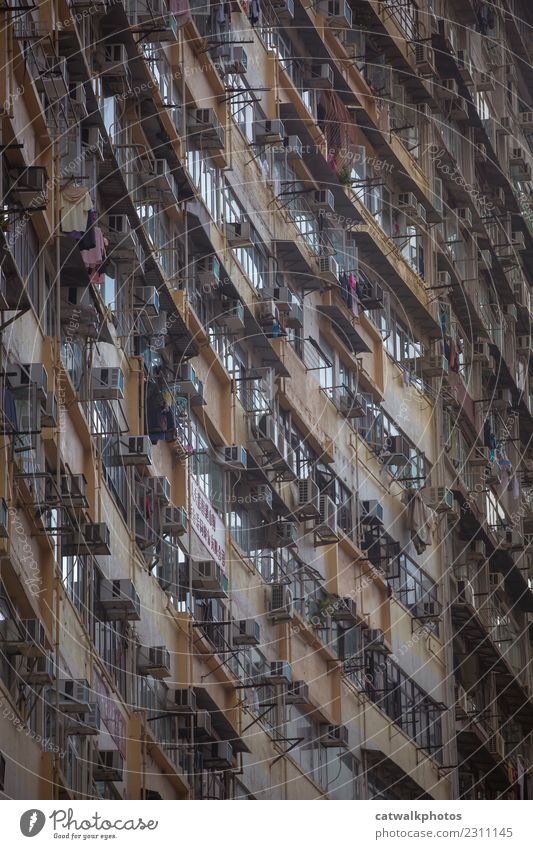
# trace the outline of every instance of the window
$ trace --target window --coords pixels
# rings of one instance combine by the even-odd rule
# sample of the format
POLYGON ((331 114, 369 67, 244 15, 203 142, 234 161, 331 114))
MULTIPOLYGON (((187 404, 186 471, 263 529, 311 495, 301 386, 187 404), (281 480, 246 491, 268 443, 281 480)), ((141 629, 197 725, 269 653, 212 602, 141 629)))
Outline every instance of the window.
POLYGON ((119 447, 120 441, 120 426, 109 403, 105 401, 96 401, 88 407, 90 416, 93 434, 101 437, 102 455, 104 477, 115 499, 116 505, 125 517, 127 512, 127 488, 126 471, 123 465, 117 462, 120 451, 119 447))

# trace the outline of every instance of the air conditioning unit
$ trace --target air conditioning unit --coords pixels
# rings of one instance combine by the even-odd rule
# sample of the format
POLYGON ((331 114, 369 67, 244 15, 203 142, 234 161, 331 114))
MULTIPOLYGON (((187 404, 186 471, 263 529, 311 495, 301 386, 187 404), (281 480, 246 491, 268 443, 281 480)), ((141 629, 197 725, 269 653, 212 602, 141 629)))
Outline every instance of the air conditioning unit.
POLYGON ((474 71, 471 58, 467 50, 457 50, 457 64, 459 69, 459 73, 463 81, 468 85, 473 84, 474 78, 474 71))
POLYGON ((224 446, 224 457, 225 463, 233 468, 240 469, 247 469, 247 452, 244 446, 239 445, 224 446))
POLYGON ((100 580, 98 601, 99 605, 106 613, 109 619, 116 617, 130 621, 136 620, 140 620, 140 599, 131 580, 127 579, 110 579, 104 578, 100 580))
POLYGON ((79 736, 94 736, 99 735, 101 723, 100 709, 98 703, 90 703, 88 712, 84 713, 83 718, 78 718, 72 717, 65 723, 65 734, 68 736, 72 735, 79 736))
POLYGON ((282 20, 292 20, 294 17, 294 0, 272 0, 271 5, 275 11, 277 16, 282 20))
POLYGON ((195 714, 197 710, 197 701, 195 692, 193 688, 189 687, 189 688, 176 689, 174 692, 174 696, 171 709, 176 713, 187 715, 195 714))
POLYGON ((104 749, 97 751, 95 760, 93 764, 93 780, 110 783, 119 782, 123 781, 123 776, 124 760, 122 755, 117 749, 104 749))
POLYGON ((271 325, 275 322, 279 322, 279 310, 276 303, 272 298, 258 302, 256 305, 256 314, 258 322, 263 326, 271 325))
POLYGON ((246 247, 252 245, 252 234, 250 222, 246 221, 241 221, 239 222, 226 222, 225 227, 225 232, 226 238, 230 247, 246 247))
POLYGON ((338 747, 347 748, 349 744, 349 739, 348 728, 344 725, 336 725, 326 724, 320 726, 320 734, 319 741, 321 746, 328 748, 338 747))
POLYGON ((492 733, 487 742, 487 747, 492 756, 501 760, 505 760, 505 753, 506 749, 505 745, 505 741, 502 735, 498 732, 492 733))
MULTIPOLYGON (((85 155, 90 154, 99 160, 103 162, 105 157, 104 140, 99 128, 95 127, 82 127, 82 148, 84 151, 85 155)), ((109 216, 112 217, 119 217, 117 216, 109 216)), ((108 236, 107 231, 105 236, 108 236)))
POLYGON ((46 209, 48 201, 48 177, 46 169, 41 166, 29 166, 31 167, 9 168, 9 175, 14 180, 14 184, 8 191, 9 196, 14 195, 23 209, 30 209, 34 211, 46 209))
POLYGON ((384 510, 381 501, 375 500, 363 500, 362 502, 363 514, 361 518, 362 523, 366 525, 373 524, 382 525, 384 521, 384 510))
POLYGON ((154 287, 142 287, 134 289, 133 294, 133 308, 144 316, 151 317, 155 317, 159 315, 160 309, 160 300, 158 290, 154 287))
POLYGON ((492 408, 500 410, 506 410, 512 407, 512 394, 510 389, 505 388, 503 389, 495 390, 492 399, 492 408))
POLYGON ((520 127, 526 132, 533 132, 533 111, 527 111, 519 113, 519 119, 520 127))
POLYGON ((410 607, 410 610, 413 616, 420 621, 433 620, 439 619, 441 615, 441 608, 439 603, 434 601, 423 601, 417 603, 410 607))
POLYGON ((269 515, 273 508, 273 489, 267 484, 253 484, 248 488, 247 495, 244 499, 245 504, 249 503, 252 509, 257 508, 265 514, 269 515))
POLYGON ((137 673, 143 675, 150 675, 155 678, 159 679, 168 678, 171 674, 171 666, 170 653, 165 646, 144 646, 140 645, 138 649, 137 660, 137 673))
POLYGON ((325 256, 320 256, 318 262, 320 274, 324 276, 324 278, 334 283, 338 283, 339 275, 339 270, 337 260, 332 256, 329 255, 325 256))
POLYGON ((520 335, 516 337, 516 348, 518 353, 524 355, 530 354, 532 350, 532 339, 530 335, 520 335))
POLYGON ((288 622, 292 620, 294 613, 293 595, 290 586, 284 583, 277 582, 270 584, 269 591, 270 596, 268 608, 268 618, 276 623, 288 622))
POLYGON ((474 596, 471 584, 467 581, 457 581, 457 593, 456 604, 467 604, 471 607, 475 607, 474 596))
MULTIPOLYGON (((88 713, 90 710, 90 688, 86 679, 59 679, 57 687, 58 698, 57 707, 61 713, 88 713)), ((56 693, 54 689, 51 696, 55 698, 56 693)))
POLYGON ((306 78, 304 81, 304 85, 313 88, 330 89, 334 87, 334 74, 333 69, 328 63, 323 63, 313 69, 311 76, 306 78))
POLYGON ((106 523, 83 524, 80 532, 76 532, 64 540, 62 554, 66 556, 72 556, 86 553, 85 548, 93 555, 108 555, 111 553, 110 548, 110 530, 106 523))
POLYGON ((484 365, 489 366, 490 364, 490 347, 488 341, 474 341, 472 349, 473 362, 480 362, 484 365))
POLYGON ((285 704, 303 705, 310 706, 311 702, 309 687, 307 683, 300 680, 296 680, 287 688, 285 695, 285 704))
POLYGON ((55 393, 49 392, 45 400, 41 406, 41 427, 56 427, 58 422, 58 405, 55 393))
POLYGON ((479 252, 479 259, 484 266, 488 269, 492 269, 492 254, 490 250, 483 250, 479 252))
POLYGON ((474 146, 474 157, 476 161, 483 163, 487 162, 487 149, 485 144, 480 143, 474 146))
POLYGON ((195 741, 208 741, 213 740, 215 736, 213 730, 212 717, 208 710, 198 710, 194 717, 194 725, 195 741))
POLYGON ((131 436, 120 440, 119 447, 119 457, 122 464, 126 466, 133 465, 137 465, 148 466, 152 464, 152 444, 149 436, 131 436))
POLYGON ((312 202, 312 206, 317 209, 324 209, 334 211, 335 205, 334 194, 329 190, 314 191, 312 202))
POLYGON ((341 597, 332 603, 331 619, 337 622, 352 624, 357 621, 357 606, 355 600, 350 597, 341 597))
POLYGON ((244 304, 239 301, 234 301, 224 310, 220 316, 220 321, 230 332, 235 333, 245 329, 245 313, 244 304))
POLYGON ((176 380, 173 387, 176 394, 181 395, 186 395, 191 397, 191 403, 197 399, 203 399, 203 384, 198 377, 197 372, 190 363, 180 363, 177 371, 176 380))
POLYGON ((188 120, 187 129, 189 133, 203 148, 220 150, 224 148, 225 142, 225 131, 218 119, 215 110, 207 108, 202 109, 194 109, 188 114, 188 120))
POLYGON ((505 314, 516 322, 518 318, 517 310, 517 306, 513 303, 514 304, 506 304, 504 308, 505 314))
POLYGON ((435 57, 433 49, 428 43, 417 43, 415 46, 415 64, 419 73, 423 75, 436 75, 435 57))
POLYGON ((230 73, 239 74, 246 74, 248 67, 248 56, 244 48, 239 45, 232 45, 231 47, 229 59, 225 64, 225 70, 230 73))
POLYGON ((260 626, 258 621, 254 619, 244 619, 235 621, 232 626, 232 644, 235 646, 256 646, 260 644, 260 626))
POLYGON ((46 400, 48 392, 48 376, 45 367, 39 363, 15 365, 9 365, 7 369, 7 375, 9 384, 12 390, 27 388, 34 386, 37 391, 38 398, 43 404, 46 400))
POLYGON ((8 509, 7 504, 4 498, 0 498, 0 538, 7 538, 9 534, 9 528, 8 509))
POLYGON ((80 122, 88 116, 85 87, 83 83, 77 83, 69 87, 69 91, 70 105, 76 122, 80 122))
POLYGON ((83 474, 72 475, 68 474, 61 476, 61 499, 70 506, 75 507, 87 507, 88 503, 86 493, 87 482, 83 474))
POLYGON ((202 753, 202 764, 204 769, 223 770, 227 770, 232 768, 233 760, 233 749, 231 743, 227 741, 220 741, 209 745, 202 753))
POLYGON ((493 75, 489 73, 481 71, 476 71, 474 77, 475 86, 477 91, 483 92, 495 90, 495 80, 493 75))
POLYGON ((151 485, 153 489, 154 495, 160 502, 166 505, 170 504, 171 492, 171 484, 169 480, 166 476, 157 476, 151 479, 151 485))
POLYGON ((327 495, 320 495, 320 514, 315 526, 315 545, 317 541, 323 544, 332 543, 338 541, 338 536, 336 532, 337 516, 337 508, 335 502, 327 495))
POLYGON ((471 228, 473 225, 472 211, 468 208, 459 208, 455 210, 455 212, 457 217, 463 225, 471 228))
POLYGON ((266 533, 267 545, 273 549, 293 546, 297 544, 298 540, 298 529, 296 523, 285 521, 279 521, 268 525, 266 533))
POLYGON ((509 161, 511 176, 512 178, 527 182, 531 180, 531 166, 529 162, 526 158, 525 152, 523 148, 513 148, 511 154, 510 161, 509 161))
POLYGON ((271 661, 269 673, 265 677, 265 684, 280 685, 284 684, 288 685, 292 683, 292 669, 289 662, 281 660, 277 660, 271 661))
POLYGON ((277 119, 267 119, 254 122, 253 127, 253 133, 255 144, 273 144, 282 142, 286 135, 285 129, 281 120, 277 119))
MULTIPOLYGON (((439 487, 435 488, 430 488, 427 490, 426 501, 427 505, 439 513, 456 513, 455 502, 453 491, 444 487, 439 487)), ((425 489, 423 492, 426 493, 425 489)))
POLYGON ((415 194, 411 192, 403 192, 398 194, 398 209, 405 213, 410 218, 416 217, 418 213, 418 201, 415 194))
POLYGON ((192 566, 192 587, 198 597, 213 598, 228 598, 229 586, 228 578, 217 564, 212 560, 197 561, 193 559, 192 566))
POLYGON ((443 80, 442 85, 440 92, 442 99, 447 100, 458 98, 459 94, 458 83, 454 78, 450 78, 443 80))
POLYGON ((288 305, 288 310, 285 317, 285 325, 290 328, 303 328, 303 307, 301 303, 292 300, 288 305))
POLYGON ((49 685, 55 681, 56 675, 56 667, 52 651, 46 653, 33 659, 28 665, 26 670, 23 674, 23 679, 25 683, 38 686, 49 685))
POLYGON ((296 135, 291 135, 286 138, 284 145, 288 160, 301 160, 303 157, 304 148, 300 137, 296 135))
POLYGON ((299 479, 297 483, 298 487, 298 509, 297 513, 300 518, 319 518, 320 514, 320 493, 319 488, 315 480, 311 476, 303 479, 299 479))
POLYGON ((351 393, 341 391, 341 392, 338 398, 340 412, 348 418, 359 418, 367 416, 367 405, 366 400, 361 393, 351 393))
POLYGON ((383 460, 386 465, 405 465, 408 461, 410 457, 410 446, 407 440, 401 435, 388 437, 384 453, 383 460))
POLYGON ((96 55, 99 68, 102 75, 113 77, 127 77, 129 65, 127 51, 125 45, 121 43, 105 43, 99 45, 96 55))
POLYGON ((161 529, 162 533, 167 534, 174 537, 181 536, 187 532, 188 526, 188 517, 185 507, 167 506, 162 510, 161 521, 161 529))
POLYGON ((515 249, 519 251, 523 251, 526 249, 525 244, 525 239, 523 231, 513 231, 511 235, 511 239, 512 245, 515 249))
POLYGON ((364 643, 366 649, 370 649, 374 651, 381 651, 386 650, 384 630, 378 629, 364 629, 363 634, 364 643))
POLYGON ((0 644, 3 644, 3 650, 8 654, 19 654, 28 657, 44 657, 47 652, 47 641, 44 626, 39 620, 23 620, 5 619, 0 621, 0 644))
POLYGON ((352 10, 349 4, 346 0, 320 0, 318 7, 319 11, 327 20, 331 27, 340 29, 352 27, 352 10))
POLYGON ((94 400, 119 400, 124 398, 125 379, 124 374, 120 368, 96 368, 92 369, 91 373, 92 393, 94 400))

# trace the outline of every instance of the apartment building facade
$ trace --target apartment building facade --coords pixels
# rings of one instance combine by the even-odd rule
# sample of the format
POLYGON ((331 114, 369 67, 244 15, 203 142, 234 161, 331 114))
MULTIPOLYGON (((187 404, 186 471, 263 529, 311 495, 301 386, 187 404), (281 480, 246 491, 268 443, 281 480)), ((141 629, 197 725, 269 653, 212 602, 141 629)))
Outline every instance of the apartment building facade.
POLYGON ((0 792, 5 798, 208 799, 424 799, 531 798, 533 687, 531 662, 533 467, 529 449, 533 412, 529 367, 533 233, 530 211, 533 115, 527 2, 270 0, 194 3, 160 0, 8 0, 0 6, 2 202, 0 293, 2 447, 0 531, 0 792))

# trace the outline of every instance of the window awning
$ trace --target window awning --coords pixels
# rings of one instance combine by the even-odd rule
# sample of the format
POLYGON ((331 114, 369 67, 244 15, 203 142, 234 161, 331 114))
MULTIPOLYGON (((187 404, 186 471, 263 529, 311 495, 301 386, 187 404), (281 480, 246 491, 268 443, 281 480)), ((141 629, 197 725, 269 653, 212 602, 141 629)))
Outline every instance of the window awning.
POLYGON ((199 687, 194 688, 198 708, 209 711, 211 718, 213 727, 222 740, 226 740, 230 742, 235 752, 243 752, 250 753, 250 750, 227 717, 210 695, 205 688, 199 687))

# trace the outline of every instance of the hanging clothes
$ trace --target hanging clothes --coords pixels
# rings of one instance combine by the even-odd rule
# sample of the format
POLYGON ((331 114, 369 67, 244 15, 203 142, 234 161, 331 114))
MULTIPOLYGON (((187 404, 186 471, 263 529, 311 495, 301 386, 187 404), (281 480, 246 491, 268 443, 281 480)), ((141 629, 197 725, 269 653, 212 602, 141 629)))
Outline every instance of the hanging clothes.
POLYGON ((259 0, 251 0, 249 12, 249 20, 253 27, 260 21, 260 17, 261 11, 260 7, 259 0))
POLYGON ((358 317, 358 309, 357 286, 357 281, 355 276, 353 272, 350 272, 349 279, 350 290, 351 300, 351 308, 354 315, 358 317))
POLYGON ((106 256, 104 236, 100 227, 96 226, 94 228, 95 246, 89 250, 81 250, 82 258, 91 278, 91 282, 100 284, 104 282, 104 276, 101 270, 102 265, 106 256))
POLYGON ((338 172, 338 168, 334 151, 330 151, 328 154, 327 159, 327 163, 335 174, 339 173, 338 172))
POLYGON ((88 213, 93 209, 93 204, 88 190, 85 186, 66 185, 61 192, 61 227, 63 232, 68 234, 74 232, 84 234, 87 228, 87 221, 88 213))
POLYGON ((459 355, 459 351, 455 340, 451 337, 449 345, 449 366, 450 370, 456 373, 459 373, 460 366, 459 355))
POLYGON ((425 504, 419 491, 414 490, 407 493, 408 502, 407 507, 407 523, 415 549, 418 554, 422 554, 428 546, 432 545, 432 540, 434 525, 434 515, 432 510, 425 504))
POLYGON ((350 294, 350 289, 348 277, 346 273, 343 270, 339 277, 339 281, 341 289, 341 296, 346 303, 349 304, 350 294))
POLYGON ((97 217, 95 210, 91 210, 88 214, 86 224, 86 228, 79 241, 80 250, 91 250, 96 247, 95 224, 97 217))
POLYGON ((495 434, 492 432, 489 420, 487 418, 484 423, 484 445, 493 451, 495 451, 497 447, 497 442, 495 434))
POLYGON ((189 0, 169 0, 169 10, 176 18, 177 26, 181 27, 191 20, 191 16, 189 0))
POLYGON ((6 427, 10 430, 17 432, 17 412, 14 397, 12 391, 9 386, 5 386, 3 393, 3 406, 2 411, 4 422, 4 427, 6 427))

